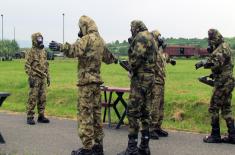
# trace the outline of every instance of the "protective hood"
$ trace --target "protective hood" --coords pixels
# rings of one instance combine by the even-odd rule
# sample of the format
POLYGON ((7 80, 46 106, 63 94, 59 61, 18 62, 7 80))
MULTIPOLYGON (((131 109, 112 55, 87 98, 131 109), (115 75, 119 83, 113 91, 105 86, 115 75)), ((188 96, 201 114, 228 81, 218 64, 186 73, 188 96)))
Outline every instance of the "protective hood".
POLYGON ((41 33, 39 32, 35 33, 34 33, 31 35, 32 43, 33 48, 34 47, 38 47, 37 38, 39 37, 43 37, 41 33))
POLYGON ((223 37, 218 30, 214 29, 209 29, 208 34, 208 42, 209 46, 212 46, 213 48, 217 48, 220 44, 224 42, 224 38, 223 37))
POLYGON ((84 15, 80 17, 78 25, 79 25, 80 29, 82 32, 83 36, 89 34, 89 33, 98 32, 98 29, 95 22, 94 21, 94 20, 87 16, 84 15))
POLYGON ((142 21, 138 20, 133 20, 131 23, 131 28, 132 36, 134 36, 138 33, 143 31, 148 30, 146 26, 142 21))
POLYGON ((166 48, 167 44, 164 38, 162 38, 160 32, 158 30, 154 30, 151 32, 154 38, 157 42, 158 43, 158 47, 162 47, 164 50, 166 48))
POLYGON ((160 35, 161 36, 160 32, 158 30, 154 30, 151 32, 155 39, 156 41, 160 35))

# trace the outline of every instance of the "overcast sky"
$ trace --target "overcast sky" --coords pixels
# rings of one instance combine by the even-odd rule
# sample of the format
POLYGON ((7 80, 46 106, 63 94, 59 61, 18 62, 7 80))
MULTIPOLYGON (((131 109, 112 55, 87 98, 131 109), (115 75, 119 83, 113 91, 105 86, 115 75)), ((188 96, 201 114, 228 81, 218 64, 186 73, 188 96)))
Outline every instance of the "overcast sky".
MULTIPOLYGON (((130 22, 135 19, 139 19, 143 21, 150 30, 157 29, 161 32, 164 37, 182 37, 191 38, 196 37, 201 38, 206 37, 208 28, 217 28, 224 36, 228 37, 235 36, 235 0, 0 0, 0 14, 4 14, 4 38, 13 39, 13 29, 16 28, 16 40, 30 40, 31 33, 40 32, 43 34, 46 41, 55 40, 62 42, 62 13, 65 13, 65 41, 73 42, 77 37, 78 28, 77 24, 80 16, 85 14, 93 18, 97 23, 100 33, 107 42, 127 39, 130 35, 130 22)), ((1 29, 0 34, 2 34, 1 29)))

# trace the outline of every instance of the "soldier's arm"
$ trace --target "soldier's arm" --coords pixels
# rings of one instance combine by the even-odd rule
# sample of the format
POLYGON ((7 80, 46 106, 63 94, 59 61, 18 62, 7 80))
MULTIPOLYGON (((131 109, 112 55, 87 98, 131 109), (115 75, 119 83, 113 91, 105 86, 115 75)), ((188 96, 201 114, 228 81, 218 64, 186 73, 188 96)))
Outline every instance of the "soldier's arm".
POLYGON ((30 76, 32 71, 31 68, 31 66, 33 59, 32 55, 30 51, 29 50, 26 54, 26 58, 25 69, 26 74, 30 76))
POLYGON ((106 63, 106 64, 117 63, 118 61, 118 59, 111 53, 109 49, 105 46, 104 49, 103 58, 102 56, 102 61, 106 63))
POLYGON ((49 62, 47 60, 46 62, 45 66, 46 64, 46 69, 45 73, 46 73, 48 79, 50 79, 49 66, 49 62))
POLYGON ((204 68, 210 68, 214 69, 219 68, 224 65, 224 64, 226 60, 227 55, 221 50, 221 51, 211 54, 212 55, 208 58, 207 62, 204 66, 204 68))
POLYGON ((88 38, 85 36, 83 37, 79 40, 77 40, 74 44, 70 44, 66 42, 66 43, 60 46, 60 51, 64 53, 66 56, 71 58, 78 57, 82 56, 85 52, 85 50, 87 46, 88 42, 88 38))
MULTIPOLYGON (((168 63, 172 62, 171 61, 171 59, 167 53, 164 53, 165 62, 168 63)), ((161 47, 160 49, 162 49, 161 47)))

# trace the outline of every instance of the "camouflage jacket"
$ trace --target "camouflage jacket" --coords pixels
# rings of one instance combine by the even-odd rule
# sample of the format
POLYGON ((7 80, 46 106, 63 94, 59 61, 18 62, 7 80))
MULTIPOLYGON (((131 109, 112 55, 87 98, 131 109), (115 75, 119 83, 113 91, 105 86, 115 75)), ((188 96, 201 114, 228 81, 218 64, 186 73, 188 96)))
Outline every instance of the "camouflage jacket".
POLYGON ((228 44, 226 43, 222 43, 212 52, 207 61, 207 63, 212 63, 214 64, 211 68, 213 75, 213 76, 215 80, 215 86, 217 85, 221 85, 225 84, 228 80, 229 79, 233 78, 233 65, 234 67, 233 61, 231 49, 230 49, 228 44))
POLYGON ((78 59, 78 86, 86 85, 89 84, 93 83, 102 84, 103 82, 100 75, 100 70, 102 61, 106 63, 107 64, 113 63, 116 59, 112 53, 110 52, 106 46, 104 41, 100 35, 99 36, 98 30, 93 20, 86 16, 84 16, 83 20, 87 21, 88 25, 86 25, 86 32, 83 32, 84 36, 79 40, 78 40, 73 44, 66 43, 60 47, 60 51, 63 52, 66 56, 71 57, 77 57, 78 59))
POLYGON ((154 68, 155 76, 155 83, 158 84, 163 85, 165 84, 166 70, 166 64, 169 63, 170 63, 170 59, 167 53, 163 52, 163 50, 160 46, 159 51, 156 52, 156 64, 154 68))
POLYGON ((42 79, 51 77, 49 75, 49 62, 48 64, 46 53, 44 49, 39 49, 35 47, 33 47, 26 53, 26 57, 25 70, 29 77, 38 77, 42 79))
POLYGON ((133 75, 140 73, 149 73, 154 74, 154 68, 156 59, 155 55, 155 51, 157 51, 157 45, 154 39, 150 33, 146 30, 146 31, 139 32, 134 38, 130 45, 130 48, 128 52, 129 64, 133 75))

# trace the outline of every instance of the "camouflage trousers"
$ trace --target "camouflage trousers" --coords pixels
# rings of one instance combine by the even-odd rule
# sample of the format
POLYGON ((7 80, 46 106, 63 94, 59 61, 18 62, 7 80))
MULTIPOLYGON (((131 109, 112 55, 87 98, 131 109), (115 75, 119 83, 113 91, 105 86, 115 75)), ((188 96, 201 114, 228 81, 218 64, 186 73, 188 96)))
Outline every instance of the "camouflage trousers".
POLYGON ((93 140, 95 144, 102 144, 104 136, 101 118, 101 102, 100 104, 101 94, 100 85, 98 84, 89 84, 87 85, 78 87, 78 91, 79 99, 77 107, 78 111, 78 133, 83 145, 83 148, 87 149, 91 149, 93 145, 93 140))
POLYGON ((224 85, 217 87, 216 86, 213 90, 213 94, 211 98, 209 110, 209 112, 213 118, 219 118, 219 113, 221 109, 221 114, 224 119, 226 120, 232 118, 231 102, 232 98, 232 92, 234 88, 234 79, 232 78, 233 79, 228 79, 226 83, 224 85))
POLYGON ((29 96, 27 106, 27 117, 29 118, 33 118, 35 113, 34 111, 36 104, 37 106, 39 116, 40 115, 44 115, 45 108, 46 104, 46 79, 42 79, 37 77, 32 77, 32 81, 31 83, 29 82, 30 89, 29 90, 29 96))
POLYGON ((151 131, 157 129, 161 128, 162 123, 164 115, 164 84, 156 84, 155 82, 153 89, 153 98, 150 117, 151 119, 150 125, 150 129, 151 131))
POLYGON ((138 134, 140 126, 139 125, 139 120, 141 123, 142 130, 149 130, 150 116, 150 110, 152 102, 152 90, 153 86, 154 76, 153 74, 146 74, 142 73, 144 74, 139 74, 136 76, 132 77, 131 82, 131 89, 129 98, 129 102, 127 108, 127 116, 129 123, 129 134, 134 135, 138 134))

